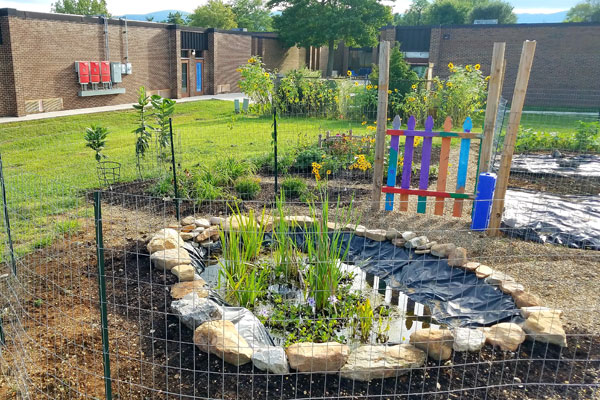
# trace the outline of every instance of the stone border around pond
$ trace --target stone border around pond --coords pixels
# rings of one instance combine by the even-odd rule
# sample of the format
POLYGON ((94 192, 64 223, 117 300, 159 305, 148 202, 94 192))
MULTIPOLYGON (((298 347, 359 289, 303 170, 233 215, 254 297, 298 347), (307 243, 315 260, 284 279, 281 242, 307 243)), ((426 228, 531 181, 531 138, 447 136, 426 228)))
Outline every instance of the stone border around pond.
MULTIPOLYGON (((345 378, 367 381, 397 376, 424 365, 427 357, 437 361, 450 360, 453 351, 479 351, 486 343, 514 353, 526 338, 566 348, 566 335, 561 322, 562 311, 542 306, 539 298, 528 291, 512 277, 478 262, 468 261, 466 249, 450 243, 431 242, 428 238, 409 231, 400 232, 395 229, 369 229, 361 225, 350 224, 341 226, 328 222, 328 229, 350 232, 378 242, 390 241, 393 245, 413 250, 415 254, 428 254, 447 259, 449 266, 470 271, 490 285, 498 286, 503 293, 511 295, 525 320, 522 324, 500 323, 485 328, 421 329, 411 334, 409 344, 389 345, 363 344, 351 352, 347 345, 335 342, 323 343, 302 342, 293 344, 286 349, 280 346, 251 346, 230 321, 224 320, 215 303, 207 299, 210 291, 203 279, 197 275, 188 252, 183 247, 185 241, 193 241, 195 246, 210 248, 219 238, 219 230, 239 229, 239 220, 247 217, 233 215, 227 218, 197 218, 189 216, 181 220, 181 224, 172 225, 154 234, 147 246, 151 261, 158 270, 169 270, 181 281, 171 287, 172 306, 186 325, 191 326, 186 316, 199 312, 206 321, 194 329, 194 342, 202 351, 213 354, 233 365, 241 365, 252 362, 256 368, 275 374, 287 374, 290 367, 298 372, 325 373, 338 373, 345 378)), ((309 216, 287 216, 286 222, 306 228, 316 221, 309 216)), ((265 215, 266 231, 271 231, 276 219, 265 215)))

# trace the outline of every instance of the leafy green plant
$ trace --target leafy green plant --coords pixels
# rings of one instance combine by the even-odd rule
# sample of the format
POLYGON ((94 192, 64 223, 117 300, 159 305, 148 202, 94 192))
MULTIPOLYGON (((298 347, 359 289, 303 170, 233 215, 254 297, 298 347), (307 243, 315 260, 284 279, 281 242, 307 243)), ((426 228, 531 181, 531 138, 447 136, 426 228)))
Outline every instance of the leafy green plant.
POLYGON ((223 250, 223 259, 219 261, 221 268, 218 278, 219 288, 226 288, 226 298, 231 301, 235 301, 240 306, 252 308, 258 298, 263 297, 268 285, 268 279, 271 271, 265 266, 258 266, 253 263, 260 253, 264 239, 264 210, 259 221, 251 209, 247 218, 242 217, 237 206, 233 215, 238 225, 238 229, 230 229, 226 232, 220 229, 219 233, 223 250))
POLYGON ((99 125, 93 125, 90 127, 86 128, 86 130, 84 138, 86 142, 86 146, 92 149, 95 153, 95 158, 98 163, 103 159, 108 157, 102 153, 105 147, 106 143, 106 139, 108 135, 108 129, 99 125))
MULTIPOLYGON (((321 311, 329 303, 336 304, 338 286, 343 276, 339 263, 345 259, 349 250, 349 246, 344 247, 344 242, 341 230, 335 230, 330 234, 328 225, 329 217, 329 201, 327 192, 321 192, 321 201, 320 215, 317 215, 314 203, 309 203, 310 213, 314 221, 312 230, 305 235, 308 264, 306 282, 310 296, 314 299, 316 308, 321 311)), ((350 222, 352 211, 352 202, 346 210, 342 210, 338 197, 334 222, 338 226, 344 226, 350 222)))
POLYGON ((273 77, 265 68, 264 64, 259 56, 253 56, 248 60, 247 64, 240 66, 237 70, 241 75, 241 79, 238 84, 243 93, 247 95, 252 101, 251 108, 260 114, 267 114, 271 109, 271 99, 274 87, 273 77))
POLYGON ((368 343, 370 338, 371 330, 373 325, 374 315, 369 299, 367 299, 363 302, 356 305, 356 313, 355 317, 357 321, 358 332, 360 339, 362 343, 368 343))
POLYGON ((285 278, 287 282, 294 282, 298 280, 298 274, 300 261, 298 255, 298 251, 295 243, 292 239, 289 233, 289 227, 286 220, 285 197, 285 192, 284 190, 276 200, 277 211, 276 220, 273 229, 273 239, 272 252, 276 276, 285 278))
POLYGON ((282 113, 289 114, 316 115, 325 115, 338 117, 339 113, 339 91, 337 83, 334 81, 320 79, 321 71, 312 71, 305 68, 288 71, 285 76, 281 79, 279 84, 276 97, 278 108, 282 113))
POLYGON ((144 157, 149 148, 152 135, 152 128, 146 121, 148 109, 150 104, 150 97, 146 94, 146 90, 144 86, 139 88, 138 95, 138 102, 132 106, 138 112, 138 127, 133 131, 136 135, 135 149, 136 157, 136 165, 140 179, 142 179, 141 161, 144 157))
POLYGON ((227 157, 226 159, 220 160, 215 164, 213 169, 214 171, 213 175, 215 178, 213 182, 218 185, 223 186, 233 186, 238 179, 243 176, 255 174, 257 170, 255 164, 248 160, 240 160, 234 157, 227 157))
POLYGON ((168 155, 169 151, 168 147, 170 143, 170 137, 169 120, 172 114, 174 113, 175 101, 167 98, 164 98, 156 94, 149 97, 153 108, 153 114, 156 124, 154 131, 158 137, 156 137, 158 144, 158 160, 164 162, 170 161, 168 155))
POLYGON ((389 310, 383 306, 379 307, 379 311, 377 327, 377 341, 380 343, 384 343, 388 342, 389 338, 390 322, 389 310))
POLYGON ((256 198, 260 192, 261 188, 260 183, 260 179, 253 177, 241 177, 236 180, 235 185, 235 189, 241 199, 246 200, 252 200, 256 198))
POLYGON ((286 177, 282 182, 281 186, 282 190, 282 193, 291 198, 298 198, 307 191, 307 187, 306 183, 303 178, 295 177, 286 177))
POLYGON ((471 115, 477 110, 481 108, 486 94, 487 82, 481 72, 479 64, 462 66, 455 66, 450 62, 449 67, 451 74, 447 80, 441 93, 440 103, 437 116, 439 121, 443 121, 447 116, 451 117, 455 125, 461 125, 466 118, 471 115))
POLYGON ((69 220, 61 221, 55 225, 55 231, 60 235, 66 236, 68 237, 76 234, 81 231, 81 225, 78 220, 74 219, 69 220))
POLYGON ((596 150, 594 151, 600 150, 600 122, 597 121, 591 122, 578 121, 576 129, 575 138, 577 149, 581 151, 596 150))

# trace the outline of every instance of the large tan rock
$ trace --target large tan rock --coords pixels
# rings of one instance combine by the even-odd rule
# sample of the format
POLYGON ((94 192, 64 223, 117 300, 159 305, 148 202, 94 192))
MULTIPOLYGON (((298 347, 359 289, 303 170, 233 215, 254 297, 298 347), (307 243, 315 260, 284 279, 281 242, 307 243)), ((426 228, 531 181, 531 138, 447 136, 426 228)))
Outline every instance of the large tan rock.
POLYGON ((206 283, 201 277, 197 280, 184 282, 174 284, 171 288, 170 294, 173 299, 181 299, 188 294, 193 292, 197 294, 199 297, 203 298, 208 297, 209 291, 206 287, 206 283))
POLYGON ((409 344, 394 345, 396 346, 374 345, 363 345, 359 347, 351 353, 346 364, 341 369, 341 376, 348 379, 363 381, 370 381, 374 379, 380 379, 392 377, 408 373, 411 368, 418 368, 424 365, 426 358, 425 352, 409 344))
POLYGON ((483 329, 486 336, 486 342, 491 345, 496 346, 505 351, 516 351, 520 344, 525 340, 526 336, 522 328, 518 325, 514 323, 502 323, 483 329))
POLYGON ((195 241, 199 243, 203 242, 207 240, 218 240, 220 236, 219 233, 219 228, 218 226, 214 226, 207 229, 206 229, 200 233, 195 237, 195 241))
POLYGON ((461 267, 467 270, 475 272, 474 271, 481 265, 479 262, 475 262, 471 261, 472 262, 468 262, 464 265, 461 267))
POLYGON ((180 221, 180 222, 182 226, 190 225, 194 224, 195 220, 195 217, 193 216, 188 216, 184 218, 180 221))
POLYGON ((241 227, 248 225, 250 221, 249 217, 239 214, 235 214, 226 218, 224 222, 223 221, 221 225, 224 230, 240 230, 241 227))
POLYGON ((350 352, 348 346, 335 342, 317 343, 305 342, 303 343, 297 343, 290 346, 286 349, 286 354, 291 368, 301 372, 337 372, 346 362, 350 352))
POLYGON ((447 243, 443 244, 435 244, 435 245, 431 247, 431 254, 437 257, 443 258, 447 258, 456 247, 453 243, 447 243))
POLYGON ((523 285, 518 283, 514 281, 502 281, 500 284, 500 288, 503 293, 507 294, 511 294, 518 292, 523 292, 525 289, 523 285))
POLYGON ((453 344, 453 336, 450 330, 444 329, 440 329, 436 330, 432 329, 420 329, 410 335, 410 343, 422 350, 431 358, 437 360, 445 360, 450 358, 452 354, 453 344))
POLYGON ((283 219, 291 226, 298 226, 306 228, 312 228, 315 222, 315 221, 312 217, 306 216, 287 216, 283 219))
POLYGON ((561 318, 563 315, 563 311, 558 309, 554 309, 546 307, 540 306, 534 306, 532 307, 523 307, 520 311, 524 318, 528 318, 532 315, 534 315, 541 312, 554 314, 557 318, 561 318))
POLYGON ((194 343, 200 350, 217 356, 227 362, 236 366, 245 364, 251 361, 253 352, 252 349, 244 338, 240 336, 237 330, 231 321, 225 320, 216 320, 203 323, 194 332, 194 343))
POLYGON ((155 268, 163 270, 170 270, 174 267, 178 265, 191 264, 191 259, 188 252, 182 248, 178 248, 176 249, 171 249, 154 252, 150 257, 150 260, 154 263, 155 268))
POLYGON ((189 281, 193 281, 195 276, 195 269, 192 265, 186 264, 188 265, 178 265, 174 267, 170 270, 179 280, 180 282, 189 281))
POLYGON ((371 229, 373 230, 368 230, 365 232, 365 236, 369 239, 376 241, 385 241, 386 237, 387 231, 382 229, 371 229))
POLYGON ((448 265, 455 267, 461 267, 465 265, 468 261, 467 258, 467 252, 465 248, 461 247, 457 247, 451 251, 448 256, 448 265))
POLYGON ((518 308, 541 306, 541 300, 535 295, 529 292, 523 291, 517 291, 512 293, 513 298, 518 308))
POLYGON ((528 337, 536 341, 553 344, 563 347, 567 346, 566 334, 559 316, 561 312, 554 312, 554 310, 547 311, 539 311, 531 313, 522 326, 528 337))
POLYGON ((183 246, 184 242, 177 231, 173 229, 165 228, 155 233, 149 242, 147 248, 150 255, 158 251, 166 250, 179 248, 183 246))
POLYGON ((481 264, 476 268, 475 273, 478 278, 483 279, 491 275, 494 271, 492 268, 486 265, 481 264))

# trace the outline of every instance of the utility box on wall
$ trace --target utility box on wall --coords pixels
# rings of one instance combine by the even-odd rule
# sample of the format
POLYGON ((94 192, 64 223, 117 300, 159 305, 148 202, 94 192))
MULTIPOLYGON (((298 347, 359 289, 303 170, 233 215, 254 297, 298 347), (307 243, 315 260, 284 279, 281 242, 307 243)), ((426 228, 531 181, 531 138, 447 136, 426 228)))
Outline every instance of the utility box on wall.
POLYGON ((111 62, 110 65, 112 82, 115 83, 122 83, 121 63, 117 62, 111 62))

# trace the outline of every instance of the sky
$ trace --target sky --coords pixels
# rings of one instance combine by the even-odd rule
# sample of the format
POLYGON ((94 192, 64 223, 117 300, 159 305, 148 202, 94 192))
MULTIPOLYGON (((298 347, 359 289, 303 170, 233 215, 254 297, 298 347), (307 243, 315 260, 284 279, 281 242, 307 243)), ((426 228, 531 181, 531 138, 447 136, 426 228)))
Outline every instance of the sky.
MULTIPOLYGON (((166 3, 162 0, 107 0, 108 8, 109 12, 114 15, 135 14, 141 14, 168 9, 174 9, 191 12, 199 5, 205 2, 205 0, 170 0, 166 3)), ((515 13, 552 13, 565 10, 576 4, 580 0, 508 0, 515 8, 515 13)), ((0 8, 15 8, 21 10, 29 11, 50 12, 51 4, 56 0, 0 0, 0 8)), ((411 0, 395 0, 397 1, 385 3, 392 5, 395 12, 401 13, 411 4, 411 0)))

